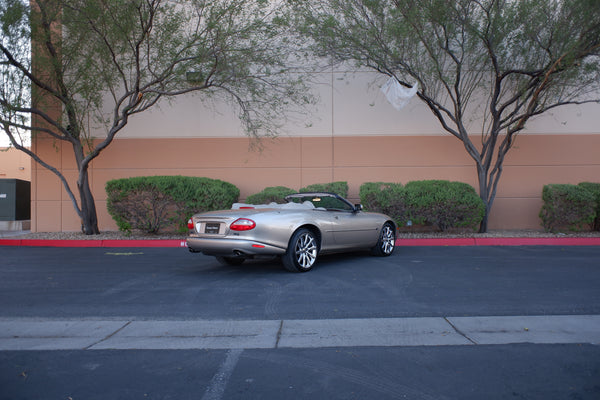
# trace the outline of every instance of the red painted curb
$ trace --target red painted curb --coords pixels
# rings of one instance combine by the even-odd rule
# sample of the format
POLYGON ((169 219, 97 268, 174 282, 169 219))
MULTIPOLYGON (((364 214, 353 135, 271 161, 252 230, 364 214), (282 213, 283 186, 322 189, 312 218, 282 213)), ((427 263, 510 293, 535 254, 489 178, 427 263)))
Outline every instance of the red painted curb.
MULTIPOLYGON (((433 238, 411 239, 398 239, 395 245, 404 247, 409 246, 527 246, 532 245, 575 246, 600 246, 600 237, 582 237, 522 238, 517 237, 509 238, 488 238, 433 238)), ((33 239, 0 239, 0 246, 60 247, 117 247, 164 248, 187 247, 186 239, 152 240, 55 240, 33 239)))
POLYGON ((102 240, 102 247, 187 247, 187 243, 185 239, 180 240, 178 239, 172 239, 168 240, 102 240))
POLYGON ((397 239, 396 246, 472 246, 476 245, 475 238, 425 238, 423 239, 397 239))
POLYGON ((600 237, 569 237, 535 238, 507 237, 499 238, 485 237, 483 238, 433 238, 411 239, 398 239, 396 245, 399 246, 521 246, 538 245, 569 246, 600 246, 600 237))
POLYGON ((55 240, 33 239, 0 239, 0 246, 19 246, 42 247, 147 247, 187 247, 186 240, 100 240, 55 240))
POLYGON ((475 238, 476 245, 491 246, 512 246, 519 245, 517 246, 530 245, 554 245, 561 246, 559 245, 570 246, 595 246, 600 245, 600 237, 555 237, 551 238, 475 238))
POLYGON ((21 246, 22 240, 16 239, 0 239, 0 245, 7 246, 21 246))

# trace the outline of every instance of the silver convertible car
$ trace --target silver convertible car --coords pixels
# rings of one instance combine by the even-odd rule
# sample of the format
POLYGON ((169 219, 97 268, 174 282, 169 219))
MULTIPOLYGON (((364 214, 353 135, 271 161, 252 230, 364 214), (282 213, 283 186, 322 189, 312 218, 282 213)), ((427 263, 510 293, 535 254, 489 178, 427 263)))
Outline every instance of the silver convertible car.
POLYGON ((293 194, 285 197, 286 204, 255 205, 234 203, 231 210, 213 211, 194 215, 188 222, 189 233, 187 244, 190 251, 215 256, 223 264, 238 265, 248 259, 260 256, 280 256, 286 269, 295 272, 307 272, 314 266, 320 254, 362 249, 370 249, 373 254, 379 256, 390 256, 394 250, 396 237, 396 225, 391 218, 383 214, 364 212, 361 205, 354 205, 347 200, 335 194, 310 192, 293 194))

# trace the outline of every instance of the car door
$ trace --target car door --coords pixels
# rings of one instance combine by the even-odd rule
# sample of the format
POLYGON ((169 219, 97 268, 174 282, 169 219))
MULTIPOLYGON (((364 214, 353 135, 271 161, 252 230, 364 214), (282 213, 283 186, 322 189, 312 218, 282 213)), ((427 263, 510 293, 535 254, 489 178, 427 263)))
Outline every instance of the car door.
POLYGON ((342 211, 332 212, 333 229, 335 241, 338 246, 343 248, 364 247, 369 247, 375 244, 378 236, 378 232, 380 228, 379 223, 368 215, 361 212, 342 211))

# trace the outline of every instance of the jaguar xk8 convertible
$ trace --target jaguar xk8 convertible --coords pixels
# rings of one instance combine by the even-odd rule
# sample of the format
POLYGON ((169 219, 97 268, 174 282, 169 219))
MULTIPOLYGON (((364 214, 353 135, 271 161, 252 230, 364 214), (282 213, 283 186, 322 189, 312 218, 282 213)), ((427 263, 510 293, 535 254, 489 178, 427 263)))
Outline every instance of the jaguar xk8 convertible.
POLYGON ((295 272, 307 272, 314 266, 320 254, 365 249, 370 249, 373 254, 379 256, 390 256, 394 250, 397 229, 393 220, 386 215, 361 211, 363 206, 353 204, 340 196, 330 193, 297 193, 286 197, 287 204, 257 205, 234 203, 231 210, 213 211, 194 215, 188 222, 189 233, 187 244, 190 251, 215 256, 223 264, 238 265, 248 259, 260 256, 280 256, 286 269, 295 272))

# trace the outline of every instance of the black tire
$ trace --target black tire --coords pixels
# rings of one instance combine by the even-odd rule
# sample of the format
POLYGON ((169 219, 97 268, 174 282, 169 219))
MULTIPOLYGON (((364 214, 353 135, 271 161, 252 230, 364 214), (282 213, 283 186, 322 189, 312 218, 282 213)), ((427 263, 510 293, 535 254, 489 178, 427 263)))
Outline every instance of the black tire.
POLYGON ((382 257, 389 256, 393 253, 395 247, 396 235, 394 225, 388 222, 383 225, 381 229, 379 238, 376 246, 371 249, 371 252, 373 255, 382 257))
POLYGON ((216 256, 216 258, 222 265, 233 266, 237 266, 243 264, 245 260, 245 258, 241 257, 232 257, 216 256))
POLYGON ((312 269, 317 260, 318 251, 319 245, 317 237, 311 230, 302 228, 298 230, 292 235, 286 252, 282 257, 282 261, 285 268, 292 272, 306 272, 312 269))

